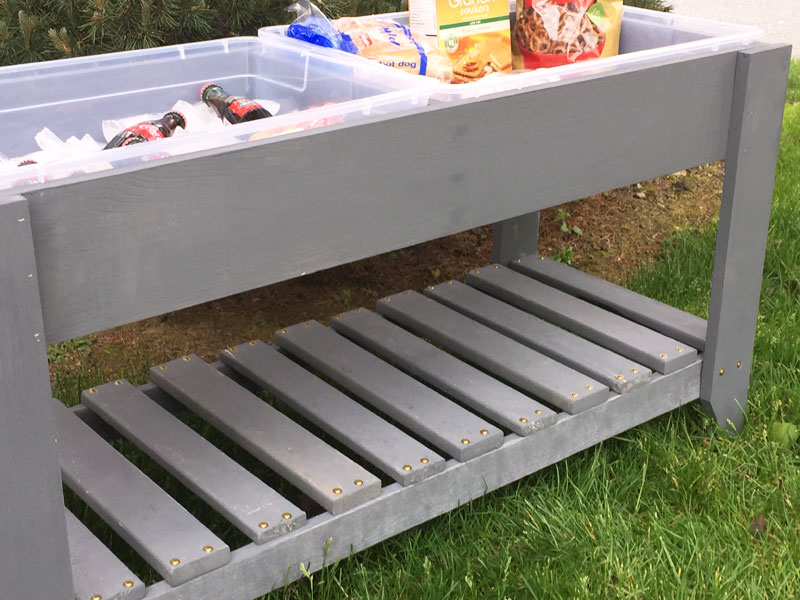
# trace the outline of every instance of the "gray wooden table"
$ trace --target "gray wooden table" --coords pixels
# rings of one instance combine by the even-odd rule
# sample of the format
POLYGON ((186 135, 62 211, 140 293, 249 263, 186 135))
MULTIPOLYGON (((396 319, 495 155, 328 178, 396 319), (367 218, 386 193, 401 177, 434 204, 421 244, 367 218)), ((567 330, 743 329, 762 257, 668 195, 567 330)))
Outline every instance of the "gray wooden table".
POLYGON ((684 55, 610 73, 586 75, 531 91, 425 108, 394 116, 92 175, 0 198, 0 561, 2 598, 250 599, 300 576, 301 561, 313 570, 393 535, 699 397, 723 426, 739 430, 744 420, 763 260, 790 51, 788 46, 755 45, 746 50, 684 55), (221 362, 211 366, 191 355, 154 368, 151 383, 139 389, 121 380, 83 393, 83 406, 71 411, 51 399, 46 345, 493 222, 495 263, 468 275, 466 284, 444 282, 421 292, 409 290, 334 319, 332 328, 306 322, 276 333, 277 348, 255 341, 221 352, 221 362), (706 322, 536 256, 538 210, 584 196, 724 158, 726 166, 709 314, 706 322), (88 425, 129 438, 254 541, 233 551, 114 450, 88 425), (165 410, 178 406, 199 414, 326 508, 314 518, 229 461, 165 410), (165 580, 147 588, 63 507, 62 482, 73 489, 161 574, 165 580), (251 390, 268 389, 337 442, 332 447, 259 400, 251 390))

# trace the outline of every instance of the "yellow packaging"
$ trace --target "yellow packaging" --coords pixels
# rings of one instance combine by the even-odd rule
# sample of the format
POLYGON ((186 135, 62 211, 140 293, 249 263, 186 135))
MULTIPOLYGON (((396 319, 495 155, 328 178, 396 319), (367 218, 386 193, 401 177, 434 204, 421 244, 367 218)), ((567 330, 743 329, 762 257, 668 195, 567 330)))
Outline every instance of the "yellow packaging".
POLYGON ((410 29, 415 33, 427 36, 453 60, 453 83, 463 83, 475 81, 491 73, 510 71, 512 66, 510 26, 508 0, 409 0, 410 29))

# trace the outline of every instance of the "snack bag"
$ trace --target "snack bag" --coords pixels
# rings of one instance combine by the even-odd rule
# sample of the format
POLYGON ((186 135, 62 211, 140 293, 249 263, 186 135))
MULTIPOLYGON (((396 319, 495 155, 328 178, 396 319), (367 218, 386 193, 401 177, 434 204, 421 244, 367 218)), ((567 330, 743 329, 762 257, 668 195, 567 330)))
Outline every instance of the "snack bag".
POLYGON ((431 46, 424 38, 415 36, 407 27, 389 20, 377 19, 368 19, 342 18, 332 22, 336 29, 344 36, 349 38, 357 49, 358 55, 377 62, 415 74, 432 77, 449 84, 453 78, 453 69, 451 61, 444 52, 431 46))
POLYGON ((344 51, 349 53, 356 54, 357 50, 348 36, 344 36, 339 32, 335 28, 323 13, 313 4, 307 0, 299 0, 286 8, 286 12, 294 12, 296 16, 295 20, 289 26, 287 30, 287 37, 302 40, 319 46, 328 47, 344 51))
POLYGON ((532 69, 557 66, 600 57, 618 55, 623 0, 522 0, 517 3, 516 18, 512 39, 514 68, 532 69))

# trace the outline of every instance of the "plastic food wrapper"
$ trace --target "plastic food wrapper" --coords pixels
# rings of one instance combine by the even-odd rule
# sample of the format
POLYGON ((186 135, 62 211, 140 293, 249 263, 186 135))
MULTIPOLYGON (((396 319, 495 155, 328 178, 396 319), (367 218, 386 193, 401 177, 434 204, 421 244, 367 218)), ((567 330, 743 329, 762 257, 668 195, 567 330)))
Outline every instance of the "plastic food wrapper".
POLYGON ((406 27, 388 20, 374 18, 368 19, 342 18, 333 22, 337 30, 348 35, 357 48, 359 56, 415 74, 432 77, 449 84, 453 77, 453 69, 451 61, 444 52, 432 46, 421 36, 416 36, 406 27))
POLYGON ((618 55, 623 0, 522 0, 516 4, 516 19, 512 37, 513 65, 515 69, 521 68, 532 69, 558 66, 601 57, 618 55))
POLYGON ((307 0, 300 0, 287 7, 286 11, 296 13, 296 18, 287 30, 287 36, 320 46, 333 48, 354 54, 358 54, 358 50, 348 35, 342 35, 317 7, 307 0))

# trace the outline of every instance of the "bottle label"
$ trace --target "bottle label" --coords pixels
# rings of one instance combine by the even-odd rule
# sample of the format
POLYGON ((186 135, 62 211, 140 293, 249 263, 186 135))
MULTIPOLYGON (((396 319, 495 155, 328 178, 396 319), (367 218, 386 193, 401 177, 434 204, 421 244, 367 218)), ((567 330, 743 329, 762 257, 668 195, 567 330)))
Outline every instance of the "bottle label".
POLYGON ((148 141, 151 141, 164 138, 165 136, 158 126, 149 122, 143 122, 128 128, 125 131, 135 135, 139 135, 143 137, 148 141))
POLYGON ((248 113, 255 109, 264 108, 252 100, 245 98, 240 98, 233 101, 228 105, 228 109, 234 114, 241 118, 243 118, 248 113))

